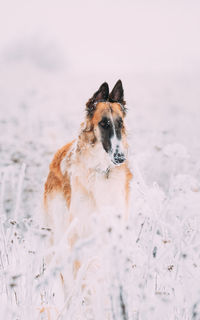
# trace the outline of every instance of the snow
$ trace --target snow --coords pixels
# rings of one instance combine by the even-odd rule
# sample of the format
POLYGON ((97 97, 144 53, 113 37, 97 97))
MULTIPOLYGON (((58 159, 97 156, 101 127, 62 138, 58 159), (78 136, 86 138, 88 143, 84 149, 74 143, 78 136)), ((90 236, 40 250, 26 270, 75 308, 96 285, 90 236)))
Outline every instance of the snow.
MULTIPOLYGON (((0 319, 23 320, 48 319, 49 313, 53 319, 81 320, 85 319, 134 320, 159 319, 196 320, 200 318, 200 154, 199 138, 200 134, 200 98, 199 91, 200 75, 199 46, 197 38, 199 28, 198 3, 183 1, 181 8, 178 2, 169 2, 162 7, 153 1, 145 11, 144 1, 133 3, 127 0, 124 7, 119 0, 114 9, 114 18, 123 24, 111 23, 112 40, 107 32, 107 24, 95 24, 96 19, 104 14, 104 6, 87 1, 89 11, 78 1, 79 11, 75 5, 69 6, 66 19, 66 3, 60 5, 32 2, 30 7, 21 0, 22 7, 16 7, 8 1, 1 13, 0 84, 0 258, 0 319), (41 219, 43 186, 49 170, 49 164, 56 150, 77 136, 80 124, 84 116, 85 103, 103 81, 108 81, 111 89, 120 77, 123 83, 128 110, 127 116, 128 136, 130 149, 128 155, 133 176, 131 191, 130 218, 128 224, 124 226, 111 207, 107 207, 100 215, 92 214, 90 223, 93 231, 89 237, 77 243, 75 250, 71 251, 64 241, 51 248, 46 248, 50 231, 42 227, 41 219), (58 295, 60 270, 67 275, 67 299, 58 295), (72 262, 79 258, 83 263, 74 282, 72 262), (54 257, 47 268, 43 260, 54 252, 54 257), (13 24, 17 28, 10 28, 5 16, 9 14, 13 24), (91 50, 91 39, 96 35, 94 45, 91 50), (119 38, 121 38, 123 50, 118 45, 119 38), (81 26, 85 36, 79 35, 81 26), (58 23, 51 27, 55 17, 58 23), (47 7, 49 15, 44 19, 47 7), (100 40, 105 40, 103 47, 100 40)), ((109 20, 115 3, 111 1, 106 10, 105 17, 109 20)), ((77 226, 76 219, 62 239, 77 226)))

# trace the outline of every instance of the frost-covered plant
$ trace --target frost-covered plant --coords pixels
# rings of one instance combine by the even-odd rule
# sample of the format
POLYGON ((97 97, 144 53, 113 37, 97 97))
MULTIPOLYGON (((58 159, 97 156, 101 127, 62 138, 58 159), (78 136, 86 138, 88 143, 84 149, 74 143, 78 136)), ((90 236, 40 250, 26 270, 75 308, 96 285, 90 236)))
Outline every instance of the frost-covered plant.
MULTIPOLYGON (((187 174, 176 174, 177 158, 185 157, 186 153, 179 146, 165 147, 162 157, 172 157, 173 166, 171 170, 170 185, 167 191, 162 190, 157 183, 149 185, 145 182, 135 158, 133 168, 134 178, 132 188, 130 217, 127 223, 109 207, 103 209, 99 216, 95 213, 91 216, 92 232, 89 237, 77 242, 73 251, 68 248, 66 241, 62 241, 55 247, 47 247, 49 231, 39 224, 36 217, 40 215, 40 209, 27 213, 22 205, 23 193, 23 181, 27 174, 25 164, 20 167, 14 165, 1 170, 0 217, 0 288, 1 318, 9 320, 46 319, 51 315, 51 319, 80 320, 91 319, 98 320, 175 319, 200 319, 200 287, 199 283, 200 275, 200 187, 198 181, 193 177, 187 174), (61 271, 67 274, 67 293, 62 304, 58 306, 59 295, 58 281, 61 271), (81 260, 81 265, 74 279, 72 264, 76 260, 81 260), (53 257, 48 265, 44 262, 49 255, 53 257), (7 199, 10 199, 9 214, 7 199)), ((74 220, 70 228, 74 228, 78 221, 74 220)))

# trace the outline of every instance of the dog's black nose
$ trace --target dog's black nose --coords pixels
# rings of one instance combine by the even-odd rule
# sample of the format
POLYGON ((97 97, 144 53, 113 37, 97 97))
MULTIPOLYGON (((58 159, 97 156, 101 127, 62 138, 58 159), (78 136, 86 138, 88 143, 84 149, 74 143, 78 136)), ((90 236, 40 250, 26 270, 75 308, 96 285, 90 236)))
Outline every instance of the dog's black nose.
POLYGON ((114 154, 114 162, 115 164, 119 164, 123 163, 126 159, 123 153, 119 153, 117 152, 115 153, 114 154))

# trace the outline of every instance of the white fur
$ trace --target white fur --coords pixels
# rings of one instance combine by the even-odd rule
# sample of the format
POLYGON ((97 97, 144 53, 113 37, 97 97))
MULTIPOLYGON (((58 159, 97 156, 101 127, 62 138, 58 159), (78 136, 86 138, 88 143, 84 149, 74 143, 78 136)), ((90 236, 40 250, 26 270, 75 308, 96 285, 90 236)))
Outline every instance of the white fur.
POLYGON ((118 139, 116 133, 113 117, 111 111, 110 113, 110 118, 113 126, 114 134, 112 138, 111 139, 111 160, 114 161, 114 154, 117 152, 121 154, 124 154, 124 148, 121 140, 118 139))
POLYGON ((59 241, 62 236, 65 232, 68 226, 69 217, 69 213, 67 208, 66 201, 62 193, 55 193, 57 194, 53 197, 48 199, 48 225, 53 231, 53 242, 55 246, 59 241))

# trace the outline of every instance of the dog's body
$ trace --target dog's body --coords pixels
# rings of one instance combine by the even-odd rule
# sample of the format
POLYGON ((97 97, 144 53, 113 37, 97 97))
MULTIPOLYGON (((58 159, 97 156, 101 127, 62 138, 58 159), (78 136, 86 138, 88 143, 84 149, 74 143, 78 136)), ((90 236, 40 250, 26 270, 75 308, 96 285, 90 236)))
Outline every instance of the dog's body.
MULTIPOLYGON (((88 102, 86 106, 87 115, 84 123, 81 124, 81 129, 78 138, 60 149, 55 155, 50 167, 50 171, 45 186, 44 201, 46 222, 52 233, 51 240, 51 245, 57 245, 75 220, 77 222, 76 226, 67 236, 67 243, 69 248, 72 248, 78 239, 82 239, 91 235, 91 219, 93 213, 100 214, 104 210, 108 215, 113 213, 126 219, 128 215, 128 207, 130 187, 130 183, 132 175, 129 169, 126 157, 128 149, 124 119, 126 112, 125 103, 123 99, 123 90, 121 81, 119 80, 109 96, 108 83, 104 83, 88 102)), ((80 261, 74 261, 74 275, 76 275, 81 263, 80 261)))
POLYGON ((128 148, 124 123, 124 119, 126 112, 125 103, 123 99, 123 90, 121 81, 119 79, 110 95, 107 83, 104 83, 88 102, 86 106, 87 115, 84 123, 82 123, 79 138, 75 140, 65 146, 57 152, 50 166, 50 171, 45 186, 44 200, 47 224, 52 230, 52 243, 57 243, 74 218, 78 218, 80 229, 69 239, 71 247, 75 243, 77 239, 87 236, 89 231, 88 219, 93 212, 99 213, 105 207, 114 206, 117 214, 121 214, 126 218, 128 214, 128 207, 130 183, 132 175, 129 169, 126 157, 128 148))
MULTIPOLYGON (((77 139, 66 145, 56 153, 50 167, 50 171, 45 186, 44 198, 45 218, 46 226, 51 229, 51 236, 50 241, 52 246, 63 245, 72 249, 77 241, 89 236, 93 233, 92 227, 95 224, 91 223, 94 214, 100 215, 103 212, 105 216, 114 214, 118 217, 121 216, 124 221, 128 217, 128 213, 130 186, 132 175, 128 166, 127 156, 128 148, 124 118, 126 114, 125 103, 123 99, 123 90, 121 81, 119 79, 109 96, 109 91, 107 83, 104 83, 88 102, 86 105, 87 114, 85 120, 81 125, 80 133, 77 139)), ((68 269, 64 268, 60 274, 61 284, 59 291, 62 295, 66 296, 68 283, 70 278, 68 269)), ((72 267, 73 277, 76 278, 79 269, 83 261, 80 258, 72 259, 72 267)), ((60 265, 65 265, 63 261, 66 255, 64 250, 61 254, 57 252, 55 256, 60 265)), ((58 305, 62 299, 58 293, 58 305)), ((47 259, 49 264, 52 258, 52 254, 47 259)))

